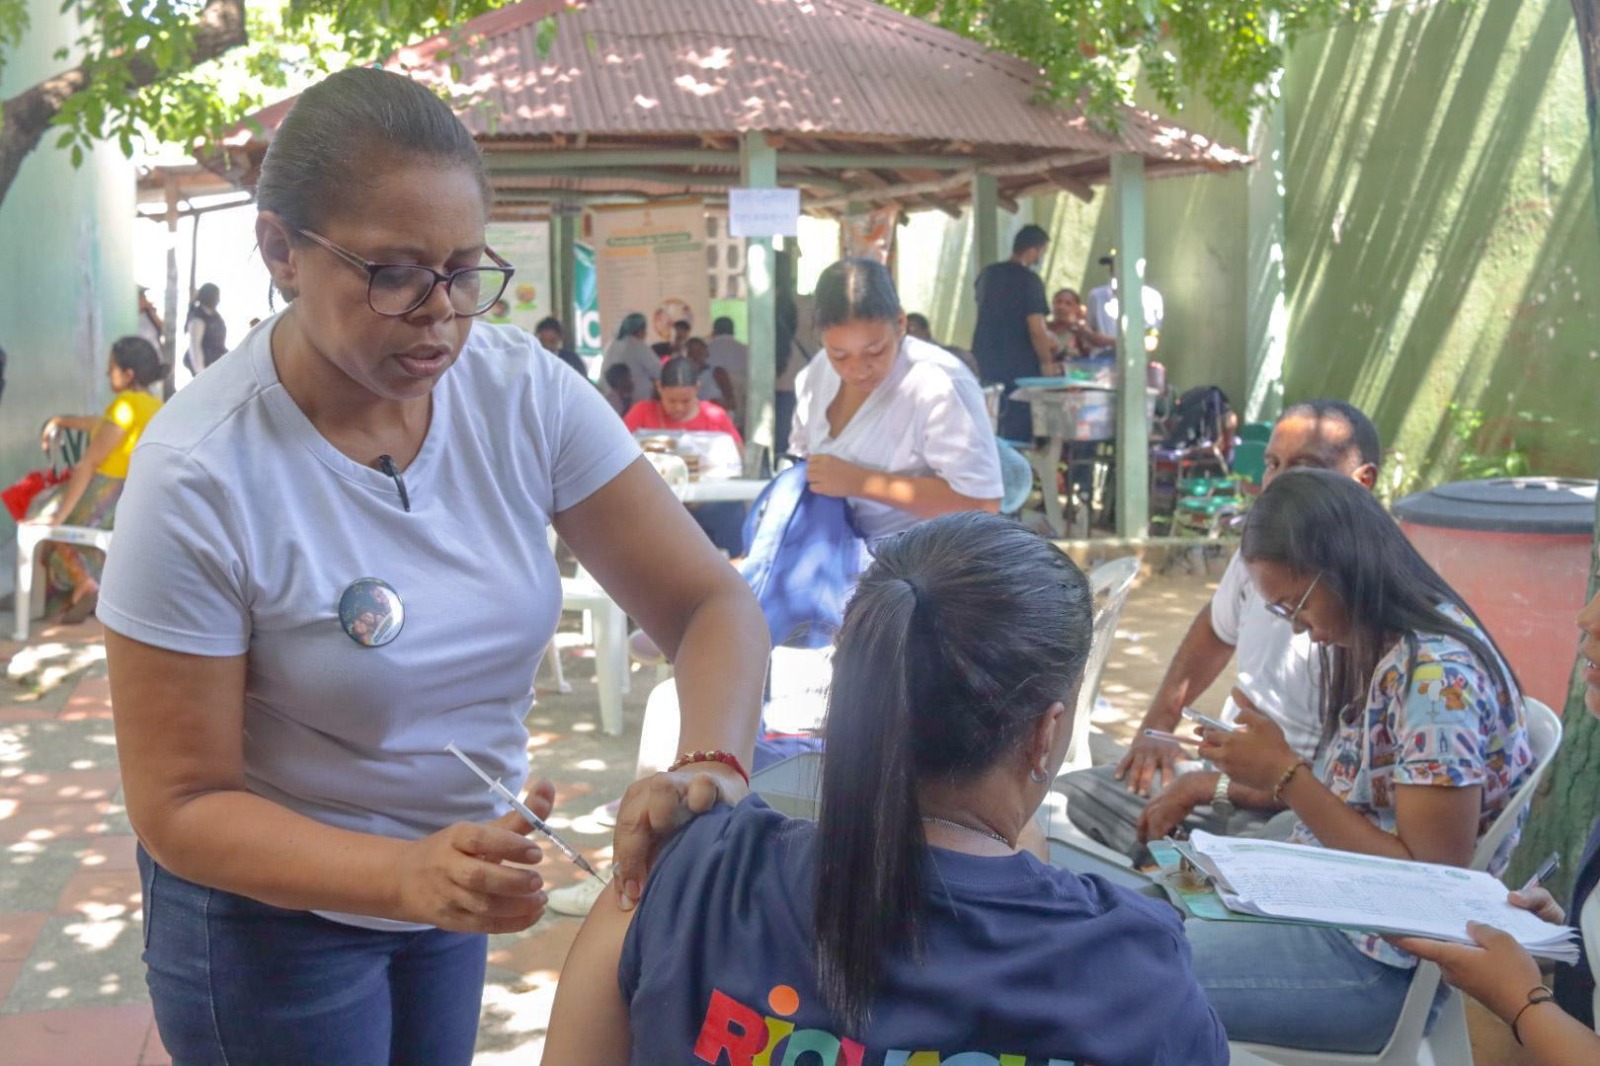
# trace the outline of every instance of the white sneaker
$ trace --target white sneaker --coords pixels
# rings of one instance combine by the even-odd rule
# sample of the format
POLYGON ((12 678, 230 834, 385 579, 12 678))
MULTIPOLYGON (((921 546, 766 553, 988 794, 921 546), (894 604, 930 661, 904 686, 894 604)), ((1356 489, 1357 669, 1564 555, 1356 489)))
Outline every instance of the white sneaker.
POLYGON ((550 891, 547 895, 546 911, 565 916, 580 917, 586 916, 600 897, 609 887, 608 882, 598 878, 591 877, 572 885, 550 891))

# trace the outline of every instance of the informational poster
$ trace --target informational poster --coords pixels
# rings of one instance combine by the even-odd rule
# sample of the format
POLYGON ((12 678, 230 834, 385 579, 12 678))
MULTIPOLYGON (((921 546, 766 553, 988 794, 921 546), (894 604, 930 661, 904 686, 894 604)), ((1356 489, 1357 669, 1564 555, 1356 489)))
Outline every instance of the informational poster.
POLYGON ((510 323, 532 332, 539 321, 553 313, 550 267, 550 226, 547 220, 491 223, 487 228, 487 242, 494 251, 513 265, 516 271, 500 302, 484 315, 484 320, 494 323, 510 323))
POLYGON ((602 332, 597 291, 596 255, 592 246, 575 242, 574 299, 574 327, 576 335, 570 342, 575 352, 581 356, 602 356, 607 339, 602 332))
POLYGON ((600 315, 605 339, 610 341, 623 317, 632 312, 644 313, 647 323, 646 343, 671 342, 674 322, 687 319, 692 335, 706 335, 710 328, 705 211, 699 200, 679 200, 639 206, 596 206, 592 216, 600 315))

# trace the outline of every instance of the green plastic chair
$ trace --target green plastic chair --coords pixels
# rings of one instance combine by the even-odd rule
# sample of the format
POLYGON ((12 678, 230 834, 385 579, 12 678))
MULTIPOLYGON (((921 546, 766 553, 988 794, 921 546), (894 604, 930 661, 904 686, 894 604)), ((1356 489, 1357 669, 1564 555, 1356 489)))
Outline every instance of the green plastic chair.
POLYGON ((1233 454, 1232 469, 1235 476, 1257 485, 1264 479, 1267 442, 1242 438, 1235 446, 1233 454))

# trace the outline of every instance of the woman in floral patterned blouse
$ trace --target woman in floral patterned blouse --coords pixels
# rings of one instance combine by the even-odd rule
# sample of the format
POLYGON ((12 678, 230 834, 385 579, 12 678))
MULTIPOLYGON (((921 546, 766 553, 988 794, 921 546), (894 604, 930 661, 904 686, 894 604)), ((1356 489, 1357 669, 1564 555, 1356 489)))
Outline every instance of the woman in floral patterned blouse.
MULTIPOLYGON (((1246 694, 1235 689, 1244 728, 1232 734, 1206 729, 1201 754, 1231 777, 1230 800, 1252 807, 1293 809, 1297 818, 1291 841, 1393 858, 1468 866, 1479 838, 1509 801, 1533 765, 1519 684, 1488 633, 1459 595, 1421 558, 1372 495, 1349 478, 1305 468, 1280 475, 1257 501, 1246 524, 1240 551, 1268 608, 1310 634, 1322 654, 1324 737, 1314 767, 1294 753, 1273 721, 1255 711, 1246 694)), ((1376 937, 1298 926, 1191 922, 1188 926, 1196 974, 1233 1040, 1334 1051, 1375 1052, 1387 1042, 1409 986, 1415 959, 1376 937)), ((1491 873, 1502 871, 1519 836, 1513 831, 1488 866, 1491 873)))

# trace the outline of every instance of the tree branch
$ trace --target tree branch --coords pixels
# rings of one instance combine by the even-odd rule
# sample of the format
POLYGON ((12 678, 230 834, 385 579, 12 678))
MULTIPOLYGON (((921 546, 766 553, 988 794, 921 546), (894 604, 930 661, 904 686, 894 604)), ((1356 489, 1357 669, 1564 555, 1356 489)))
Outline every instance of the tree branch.
MULTIPOLYGON (((93 65, 87 62, 32 86, 3 104, 0 115, 0 205, 4 200, 25 157, 35 149, 67 99, 91 85, 93 65)), ((248 41, 245 25, 245 0, 210 0, 196 17, 192 47, 184 70, 194 68, 248 41)), ((145 57, 137 56, 116 68, 125 73, 126 89, 131 93, 182 70, 162 69, 145 57)))

